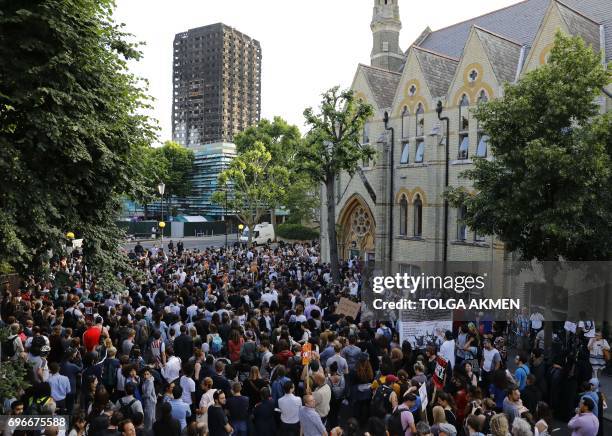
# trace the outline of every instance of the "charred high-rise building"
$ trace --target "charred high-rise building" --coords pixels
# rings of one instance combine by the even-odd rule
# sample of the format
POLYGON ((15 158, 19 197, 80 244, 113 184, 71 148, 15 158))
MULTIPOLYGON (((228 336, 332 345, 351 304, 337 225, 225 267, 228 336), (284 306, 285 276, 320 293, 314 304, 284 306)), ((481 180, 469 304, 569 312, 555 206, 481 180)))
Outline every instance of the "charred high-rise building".
POLYGON ((261 64, 261 48, 259 42, 236 30, 221 23, 217 23, 176 34, 173 47, 173 93, 172 134, 173 140, 185 146, 190 147, 219 142, 232 142, 234 134, 259 121, 260 112, 261 64))

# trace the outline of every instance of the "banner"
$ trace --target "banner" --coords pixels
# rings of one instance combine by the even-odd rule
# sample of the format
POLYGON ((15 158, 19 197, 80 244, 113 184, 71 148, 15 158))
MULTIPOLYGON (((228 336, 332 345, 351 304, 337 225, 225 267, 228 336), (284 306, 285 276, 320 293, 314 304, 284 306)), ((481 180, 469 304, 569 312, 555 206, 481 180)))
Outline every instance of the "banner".
POLYGON ((429 345, 440 345, 443 340, 445 332, 448 330, 452 331, 452 321, 448 320, 436 320, 432 321, 399 321, 399 330, 400 342, 409 341, 413 349, 421 350, 426 348, 429 345))
POLYGON ((445 381, 445 376, 448 363, 449 362, 440 356, 436 356, 436 365, 432 379, 433 379, 434 384, 437 389, 443 389, 445 381))

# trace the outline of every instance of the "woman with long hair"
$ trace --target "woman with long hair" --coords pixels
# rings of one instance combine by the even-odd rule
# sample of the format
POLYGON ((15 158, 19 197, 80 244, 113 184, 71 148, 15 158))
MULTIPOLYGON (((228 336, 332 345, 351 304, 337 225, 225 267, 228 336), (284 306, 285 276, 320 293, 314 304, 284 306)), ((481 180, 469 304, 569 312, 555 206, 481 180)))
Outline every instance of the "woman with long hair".
POLYGON ((268 383, 261 377, 259 367, 257 366, 251 366, 248 378, 243 382, 242 394, 249 398, 249 406, 251 411, 255 405, 261 401, 260 395, 262 387, 268 386, 268 383))
POLYGON ((372 391, 371 386, 374 379, 374 373, 367 353, 363 353, 358 356, 358 361, 355 367, 353 382, 350 387, 350 399, 353 412, 353 416, 358 417, 361 426, 364 426, 370 414, 369 405, 372 395, 372 391))
POLYGON ((80 402, 80 407, 82 411, 87 411, 94 400, 98 384, 98 378, 94 375, 88 375, 85 379, 83 385, 81 397, 80 402))
POLYGON ((455 402, 453 398, 449 393, 442 391, 438 391, 436 394, 437 402, 439 406, 443 407, 446 418, 447 423, 451 424, 457 428, 458 423, 456 407, 455 402))
POLYGON ((87 421, 85 413, 81 412, 73 417, 72 424, 70 431, 69 430, 68 436, 85 436, 86 432, 87 421))

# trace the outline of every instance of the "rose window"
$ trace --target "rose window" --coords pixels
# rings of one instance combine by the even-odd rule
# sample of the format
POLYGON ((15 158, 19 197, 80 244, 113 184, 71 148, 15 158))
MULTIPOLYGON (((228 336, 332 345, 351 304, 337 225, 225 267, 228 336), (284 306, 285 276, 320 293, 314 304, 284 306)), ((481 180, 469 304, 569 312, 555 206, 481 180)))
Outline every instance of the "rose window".
POLYGON ((363 237, 369 232, 371 225, 371 220, 369 215, 363 207, 358 207, 354 212, 352 216, 351 223, 351 228, 354 233, 359 237, 363 237))

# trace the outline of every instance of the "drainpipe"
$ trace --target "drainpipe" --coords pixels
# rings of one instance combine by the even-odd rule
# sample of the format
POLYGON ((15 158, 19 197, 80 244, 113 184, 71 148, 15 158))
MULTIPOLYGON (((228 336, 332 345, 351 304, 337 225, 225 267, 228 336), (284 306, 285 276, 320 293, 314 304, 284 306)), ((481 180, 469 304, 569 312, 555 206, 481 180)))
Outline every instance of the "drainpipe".
POLYGON ((390 131, 391 133, 390 156, 390 188, 389 199, 390 203, 389 216, 389 227, 388 231, 389 249, 388 259, 391 263, 393 256, 393 227, 394 219, 393 221, 394 191, 394 128, 388 126, 389 118, 389 114, 385 111, 384 115, 384 119, 385 130, 390 131))
MULTIPOLYGON (((450 122, 448 117, 440 117, 443 109, 440 99, 437 104, 436 109, 437 114, 440 121, 445 121, 446 123, 445 157, 445 193, 449 185, 449 124, 450 122)), ((446 197, 444 200, 444 238, 443 257, 443 261, 446 263, 448 259, 448 218, 449 210, 448 200, 446 197)))

